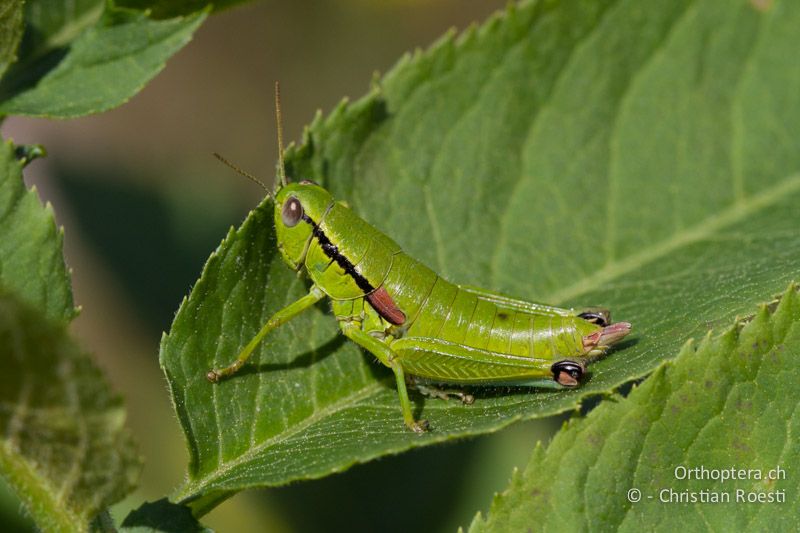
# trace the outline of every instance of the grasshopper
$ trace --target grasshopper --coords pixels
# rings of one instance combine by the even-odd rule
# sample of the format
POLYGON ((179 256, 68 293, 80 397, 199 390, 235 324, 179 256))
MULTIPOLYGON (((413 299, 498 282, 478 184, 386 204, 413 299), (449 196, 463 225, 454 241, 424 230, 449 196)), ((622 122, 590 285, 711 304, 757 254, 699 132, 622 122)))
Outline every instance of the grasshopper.
POLYGON ((274 314, 229 366, 208 371, 206 378, 214 384, 238 371, 267 334, 326 297, 331 300, 333 313, 343 334, 393 370, 405 425, 419 434, 429 429, 427 421, 414 419, 406 385, 416 385, 421 392, 440 397, 457 396, 469 404, 473 396, 461 392, 443 391, 425 384, 487 385, 500 384, 528 387, 577 388, 588 364, 629 333, 632 326, 626 322, 611 323, 609 310, 597 308, 578 311, 514 299, 482 289, 450 283, 428 267, 404 253, 399 245, 312 181, 287 182, 284 164, 279 88, 276 83, 275 94, 279 157, 279 180, 273 193, 262 183, 215 153, 220 160, 261 185, 273 200, 277 247, 285 263, 298 273, 306 272, 312 283, 307 294, 274 314))

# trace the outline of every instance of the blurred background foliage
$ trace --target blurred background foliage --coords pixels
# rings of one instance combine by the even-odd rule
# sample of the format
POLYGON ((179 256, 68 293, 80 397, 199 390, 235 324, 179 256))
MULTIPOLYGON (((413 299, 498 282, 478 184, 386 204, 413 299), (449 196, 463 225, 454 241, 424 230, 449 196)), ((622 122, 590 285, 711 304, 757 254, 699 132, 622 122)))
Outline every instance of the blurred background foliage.
MULTIPOLYGON (((190 44, 169 61, 166 69, 127 104, 104 114, 66 121, 9 118, 1 131, 17 143, 42 143, 50 155, 27 168, 25 181, 55 206, 58 223, 65 227, 65 258, 72 269, 75 299, 83 311, 71 326, 78 340, 90 351, 127 402, 129 424, 139 441, 145 465, 140 488, 113 510, 118 522, 142 501, 159 499, 181 482, 187 460, 182 436, 157 362, 160 333, 168 329, 181 298, 188 293, 210 252, 218 245, 230 225, 238 225, 261 198, 261 191, 220 165, 209 155, 216 150, 269 182, 277 155, 272 105, 272 83, 281 80, 286 138, 297 140, 317 109, 328 112, 344 95, 354 100, 366 92, 375 72, 386 72, 404 52, 427 46, 452 26, 460 30, 505 6, 505 0, 430 0, 279 2, 272 0, 247 5, 209 17, 190 44)), ((537 439, 547 439, 561 422, 553 419, 523 423, 491 436, 418 450, 352 468, 343 474, 290 486, 239 494, 202 519, 205 524, 221 531, 417 530, 448 531, 469 523, 478 508, 485 511, 493 493, 505 488, 513 466, 524 466, 537 439)), ((32 529, 8 490, 0 485, 0 530, 32 529)))

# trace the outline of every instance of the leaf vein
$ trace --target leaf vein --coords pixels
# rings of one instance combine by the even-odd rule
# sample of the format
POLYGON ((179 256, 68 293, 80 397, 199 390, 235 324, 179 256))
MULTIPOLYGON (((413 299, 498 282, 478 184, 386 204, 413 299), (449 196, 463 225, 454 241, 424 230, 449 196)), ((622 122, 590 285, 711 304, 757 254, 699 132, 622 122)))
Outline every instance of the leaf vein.
POLYGON ((314 424, 337 412, 354 406, 385 388, 384 382, 375 382, 330 404, 324 408, 314 412, 309 416, 301 421, 277 434, 262 441, 256 446, 247 450, 237 457, 222 463, 212 472, 201 478, 189 482, 180 492, 178 498, 182 500, 190 499, 193 494, 201 494, 211 489, 215 483, 237 467, 246 464, 255 459, 274 444, 287 440, 296 435, 303 432, 314 424))
POLYGON ((593 289, 604 285, 613 279, 620 278, 625 274, 645 264, 671 254, 681 248, 695 243, 713 235, 722 229, 740 221, 800 190, 800 174, 794 174, 759 193, 749 197, 740 204, 734 204, 718 213, 708 217, 665 240, 644 249, 640 252, 612 262, 602 268, 570 285, 552 292, 544 300, 557 304, 565 302, 593 289))

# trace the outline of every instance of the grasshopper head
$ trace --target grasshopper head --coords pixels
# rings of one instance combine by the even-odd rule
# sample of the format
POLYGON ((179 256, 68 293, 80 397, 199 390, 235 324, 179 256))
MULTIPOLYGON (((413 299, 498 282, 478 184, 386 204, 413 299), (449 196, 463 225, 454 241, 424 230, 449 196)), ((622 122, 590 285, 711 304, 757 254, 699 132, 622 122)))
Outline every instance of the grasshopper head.
POLYGON ((280 188, 275 195, 275 205, 274 218, 278 248, 285 262, 295 270, 299 270, 303 264, 310 239, 312 235, 315 225, 320 224, 325 214, 334 201, 332 196, 326 189, 307 181, 296 183, 289 183, 280 188))

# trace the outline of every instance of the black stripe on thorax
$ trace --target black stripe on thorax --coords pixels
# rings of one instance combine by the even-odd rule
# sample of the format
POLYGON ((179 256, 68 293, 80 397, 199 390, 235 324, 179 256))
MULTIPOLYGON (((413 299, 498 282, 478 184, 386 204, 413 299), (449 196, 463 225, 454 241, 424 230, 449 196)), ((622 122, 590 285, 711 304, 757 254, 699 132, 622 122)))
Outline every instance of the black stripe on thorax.
POLYGON ((334 244, 329 239, 318 225, 309 217, 304 212, 302 218, 305 222, 311 225, 313 229, 312 235, 317 239, 325 254, 339 265, 354 281, 359 288, 366 294, 372 293, 375 289, 364 276, 360 274, 350 260, 342 254, 334 244))

